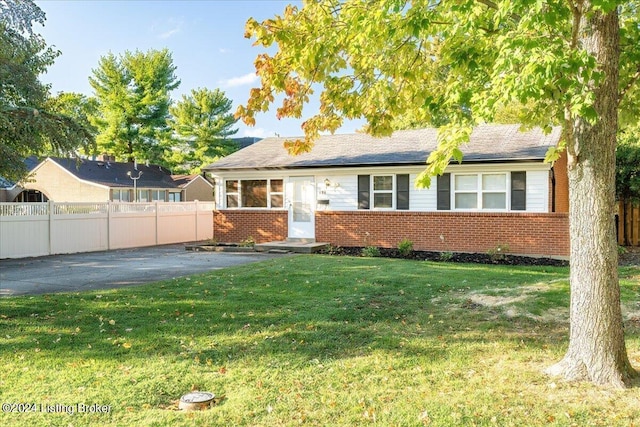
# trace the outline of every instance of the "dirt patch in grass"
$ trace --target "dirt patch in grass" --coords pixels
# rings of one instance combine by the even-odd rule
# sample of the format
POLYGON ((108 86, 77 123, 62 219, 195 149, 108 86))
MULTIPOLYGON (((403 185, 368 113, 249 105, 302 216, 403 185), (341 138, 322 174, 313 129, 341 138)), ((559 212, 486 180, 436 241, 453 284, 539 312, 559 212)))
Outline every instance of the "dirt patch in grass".
POLYGON ((625 247, 624 253, 620 254, 619 259, 619 265, 624 266, 640 266, 640 247, 625 247))
POLYGON ((532 319, 539 322, 544 322, 563 323, 568 322, 568 308, 564 307, 548 309, 540 315, 532 313, 523 308, 522 304, 542 292, 549 290, 551 282, 547 283, 539 283, 528 286, 523 286, 516 289, 508 288, 496 288, 492 289, 493 296, 477 290, 469 293, 469 298, 462 304, 463 308, 488 308, 501 310, 504 315, 509 318, 524 317, 532 319), (517 291, 517 295, 512 294, 517 291))

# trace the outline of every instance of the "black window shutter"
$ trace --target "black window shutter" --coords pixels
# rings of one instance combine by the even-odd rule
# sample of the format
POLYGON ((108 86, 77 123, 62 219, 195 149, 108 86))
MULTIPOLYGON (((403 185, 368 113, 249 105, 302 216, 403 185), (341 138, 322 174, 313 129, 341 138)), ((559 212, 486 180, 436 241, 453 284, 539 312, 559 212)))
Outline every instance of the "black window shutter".
POLYGON ((396 198, 396 209, 401 210, 409 210, 409 195, 410 191, 409 184, 409 174, 400 174, 396 176, 396 183, 397 187, 396 198))
POLYGON ((511 210, 526 210, 526 172, 511 172, 511 210))
POLYGON ((451 178, 449 173, 446 173, 437 177, 437 210, 451 210, 451 198, 450 194, 451 188, 451 178))
POLYGON ((370 209, 370 175, 358 175, 358 209, 370 209))

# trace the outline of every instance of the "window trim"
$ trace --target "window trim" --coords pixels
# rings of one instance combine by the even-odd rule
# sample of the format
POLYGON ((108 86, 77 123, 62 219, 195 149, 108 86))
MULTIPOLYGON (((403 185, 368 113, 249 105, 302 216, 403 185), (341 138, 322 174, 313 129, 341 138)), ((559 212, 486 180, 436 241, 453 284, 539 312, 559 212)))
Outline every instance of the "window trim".
POLYGON ((371 210, 396 210, 396 201, 395 199, 397 187, 396 182, 396 174, 370 174, 371 202, 371 210), (391 190, 375 190, 375 177, 391 177, 391 190), (390 195, 391 203, 391 207, 376 207, 376 194, 386 194, 390 195))

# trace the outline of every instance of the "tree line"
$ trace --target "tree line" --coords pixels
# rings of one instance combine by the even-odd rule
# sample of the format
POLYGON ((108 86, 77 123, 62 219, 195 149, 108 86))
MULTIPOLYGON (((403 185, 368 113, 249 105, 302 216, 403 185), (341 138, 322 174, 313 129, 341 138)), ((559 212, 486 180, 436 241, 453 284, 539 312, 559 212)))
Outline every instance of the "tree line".
POLYGON ((169 94, 180 86, 170 50, 127 51, 119 55, 110 53, 102 57, 88 78, 93 91, 92 96, 61 92, 53 96, 39 78, 61 53, 48 46, 42 37, 33 30, 34 23, 44 24, 45 13, 31 1, 9 0, 0 4, 0 176, 17 181, 26 173, 22 159, 31 155, 93 155, 105 153, 115 156, 118 161, 146 161, 166 167, 176 173, 197 173, 201 167, 238 149, 237 145, 230 137, 237 133, 236 120, 231 112, 232 102, 220 89, 196 88, 174 102, 169 94))

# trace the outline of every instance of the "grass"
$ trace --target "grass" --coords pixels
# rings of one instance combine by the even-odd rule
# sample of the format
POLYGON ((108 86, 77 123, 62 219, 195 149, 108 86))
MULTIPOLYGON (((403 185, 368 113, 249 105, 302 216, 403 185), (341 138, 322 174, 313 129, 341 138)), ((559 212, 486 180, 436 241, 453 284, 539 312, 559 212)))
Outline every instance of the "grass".
MULTIPOLYGON (((639 388, 615 392, 585 384, 570 384, 545 377, 542 370, 561 358, 567 343, 568 268, 484 266, 369 258, 328 257, 315 255, 290 257, 142 286, 104 291, 0 299, 0 322, 3 339, 0 343, 0 400, 4 403, 34 403, 42 406, 28 413, 0 413, 0 426, 47 426, 200 426, 223 425, 268 426, 308 425, 461 426, 627 426, 640 424, 639 388), (177 410, 177 399, 193 389, 214 392, 221 400, 211 410, 187 413, 177 410), (109 413, 78 413, 78 404, 109 406, 109 413), (43 412, 57 404, 71 406, 75 414, 43 412)), ((640 362, 638 298, 640 269, 621 268, 628 351, 634 365, 640 362)))

